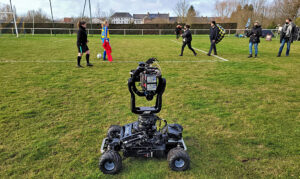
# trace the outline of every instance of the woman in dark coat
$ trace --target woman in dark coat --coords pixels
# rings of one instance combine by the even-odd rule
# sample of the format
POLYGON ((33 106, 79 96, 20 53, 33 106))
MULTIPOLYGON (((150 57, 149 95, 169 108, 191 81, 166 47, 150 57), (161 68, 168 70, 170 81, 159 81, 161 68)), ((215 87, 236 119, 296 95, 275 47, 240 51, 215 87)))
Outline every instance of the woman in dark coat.
POLYGON ((262 36, 262 29, 258 22, 256 22, 255 21, 254 26, 250 32, 248 32, 247 36, 250 37, 249 44, 249 54, 248 58, 251 58, 252 56, 252 48, 254 44, 255 52, 255 58, 257 57, 258 53, 258 45, 260 42, 260 36, 262 36))
POLYGON ((85 21, 81 21, 78 23, 78 27, 79 29, 77 33, 77 42, 78 52, 77 63, 77 67, 82 68, 82 65, 81 67, 80 63, 83 53, 86 53, 86 56, 87 66, 93 66, 90 62, 89 64, 89 59, 90 53, 89 49, 87 45, 88 42, 87 37, 86 27, 86 23, 85 21))

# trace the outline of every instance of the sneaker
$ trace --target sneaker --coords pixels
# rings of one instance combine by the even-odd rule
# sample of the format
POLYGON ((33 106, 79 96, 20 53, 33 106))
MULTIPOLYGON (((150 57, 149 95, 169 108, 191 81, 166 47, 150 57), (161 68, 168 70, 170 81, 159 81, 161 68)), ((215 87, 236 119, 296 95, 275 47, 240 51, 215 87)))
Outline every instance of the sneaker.
POLYGON ((252 54, 251 53, 248 57, 248 58, 252 58, 252 54))
POLYGON ((181 53, 179 56, 183 56, 181 53))
POLYGON ((90 66, 94 66, 90 63, 87 63, 87 66, 92 67, 90 66))
POLYGON ((214 55, 217 55, 217 53, 214 53, 214 55))
POLYGON ((211 54, 207 54, 207 56, 211 56, 211 54))
POLYGON ((194 56, 197 56, 197 53, 195 53, 194 56))
POLYGON ((281 57, 282 56, 278 54, 277 57, 281 57))
POLYGON ((85 68, 83 66, 79 65, 77 65, 77 68, 85 68))

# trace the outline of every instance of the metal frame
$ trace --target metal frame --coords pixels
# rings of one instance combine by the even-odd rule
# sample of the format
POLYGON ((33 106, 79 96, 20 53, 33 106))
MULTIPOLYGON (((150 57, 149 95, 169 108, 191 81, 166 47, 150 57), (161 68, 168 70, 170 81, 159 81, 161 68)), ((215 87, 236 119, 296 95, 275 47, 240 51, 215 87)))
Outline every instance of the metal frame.
MULTIPOLYGON (((128 31, 141 31, 141 34, 139 35, 143 36, 144 34, 144 32, 151 31, 157 31, 157 34, 152 34, 155 35, 165 35, 161 33, 165 31, 174 31, 174 29, 108 29, 111 31, 123 31, 124 35, 125 36, 129 34, 125 32, 128 31)), ((76 28, 24 28, 24 30, 49 30, 49 32, 51 32, 54 30, 64 30, 69 31, 69 33, 71 36, 73 32, 79 30, 76 28)), ((227 33, 226 34, 227 36, 234 35, 229 32, 244 31, 247 29, 225 29, 227 33)), ((209 31, 209 29, 192 29, 192 30, 194 33, 194 35, 208 35, 208 33, 206 34, 197 34, 197 31, 209 31)), ((93 31, 99 31, 99 35, 101 30, 102 29, 87 29, 88 33, 92 30, 93 31)), ((265 30, 271 30, 274 34, 275 36, 278 34, 274 33, 278 30, 276 29, 262 29, 265 30)), ((12 28, 1 28, 4 29, 10 30, 12 28)), ((50 34, 52 33, 48 33, 50 34)), ((68 34, 67 32, 66 34, 68 34)))
MULTIPOLYGON (((18 30, 16 22, 16 19, 15 14, 12 7, 12 3, 11 0, 10 1, 10 6, 11 12, 0 12, 0 14, 13 14, 13 18, 15 29, 16 34, 17 38, 19 37, 18 30)), ((1 28, 4 29, 6 28, 1 28)))

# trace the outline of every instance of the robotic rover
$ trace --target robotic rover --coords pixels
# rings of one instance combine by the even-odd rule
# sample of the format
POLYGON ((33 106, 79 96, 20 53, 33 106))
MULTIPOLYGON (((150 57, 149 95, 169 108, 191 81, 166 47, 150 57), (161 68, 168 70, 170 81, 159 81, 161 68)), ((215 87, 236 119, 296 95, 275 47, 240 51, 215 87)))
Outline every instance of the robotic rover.
POLYGON ((119 152, 123 152, 123 157, 146 157, 144 158, 156 157, 160 158, 167 157, 170 168, 175 171, 183 171, 188 169, 190 165, 190 160, 185 143, 182 137, 182 133, 183 129, 181 125, 177 124, 168 124, 166 120, 160 118, 155 114, 160 112, 162 107, 162 98, 166 85, 166 80, 162 77, 161 70, 157 67, 152 65, 158 61, 154 58, 151 58, 145 62, 140 62, 136 70, 131 70, 131 76, 128 81, 128 87, 131 94, 131 111, 139 116, 137 121, 123 126, 113 125, 108 128, 107 137, 102 140, 101 151, 102 155, 99 162, 99 169, 105 174, 116 174, 122 169, 122 159, 119 152), (156 102, 154 107, 136 107, 136 96, 144 97, 150 102, 156 95, 156 102), (137 88, 136 83, 140 83, 140 89, 137 88), (163 127, 161 126, 162 122, 164 123, 163 127))

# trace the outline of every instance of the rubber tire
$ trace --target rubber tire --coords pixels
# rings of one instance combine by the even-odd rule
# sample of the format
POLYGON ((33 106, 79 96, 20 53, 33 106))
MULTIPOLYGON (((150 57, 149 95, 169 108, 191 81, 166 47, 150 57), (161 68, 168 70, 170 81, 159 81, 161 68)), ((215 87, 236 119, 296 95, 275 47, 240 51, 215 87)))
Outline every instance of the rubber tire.
POLYGON ((118 135, 117 137, 116 133, 120 134, 121 130, 121 126, 117 125, 111 125, 109 129, 108 128, 107 136, 109 139, 118 138, 118 135))
POLYGON ((184 171, 190 168, 190 159, 188 153, 184 150, 181 148, 178 147, 171 149, 168 154, 167 159, 168 160, 170 169, 172 169, 174 171, 184 171), (175 166, 175 161, 177 160, 180 159, 184 160, 184 166, 179 168, 175 166))
POLYGON ((110 151, 106 151, 100 158, 99 163, 99 169, 105 174, 117 174, 122 168, 122 159, 118 152, 112 150, 108 150, 110 151), (104 165, 106 161, 114 162, 115 166, 115 168, 111 170, 109 170, 105 169, 104 165))

